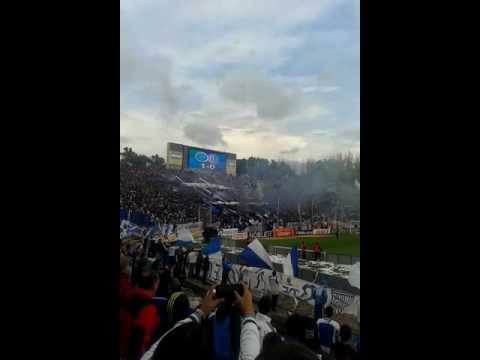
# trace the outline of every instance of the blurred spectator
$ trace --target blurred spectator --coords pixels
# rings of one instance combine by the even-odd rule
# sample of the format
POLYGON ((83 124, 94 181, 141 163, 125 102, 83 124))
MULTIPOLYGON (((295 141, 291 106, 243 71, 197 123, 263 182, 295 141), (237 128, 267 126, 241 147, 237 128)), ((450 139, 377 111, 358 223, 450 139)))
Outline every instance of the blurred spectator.
MULTIPOLYGON (((242 316, 241 323, 241 330, 238 339, 231 339, 231 341, 238 341, 239 345, 238 356, 232 352, 224 353, 219 353, 215 343, 220 337, 216 341, 215 328, 211 328, 212 324, 212 320, 208 320, 210 314, 214 312, 220 304, 224 303, 224 299, 215 299, 214 291, 214 287, 210 288, 203 300, 199 308, 187 318, 176 323, 176 325, 151 347, 142 358, 142 360, 163 360, 167 356, 171 355, 175 359, 210 359, 253 360, 260 354, 260 345, 258 328, 255 319, 251 291, 243 284, 243 295, 236 294, 239 312, 242 316)), ((219 332, 217 336, 219 336, 225 332, 219 332)))
POLYGON ((178 247, 173 245, 171 245, 168 247, 169 265, 171 267, 173 267, 176 263, 176 254, 178 247))
POLYGON ((280 336, 272 334, 269 334, 265 340, 262 350, 256 360, 318 360, 319 358, 316 353, 300 343, 293 342, 286 340, 280 336))
POLYGON ((325 317, 317 320, 318 337, 319 341, 320 347, 321 352, 327 356, 330 355, 332 349, 336 341, 337 335, 340 329, 340 325, 336 321, 332 319, 334 312, 332 306, 325 307, 325 317))
POLYGON ((352 341, 352 329, 348 325, 344 324, 340 328, 338 340, 334 347, 334 360, 353 360, 358 358, 358 354, 352 341))
POLYGON ((225 256, 223 256, 222 261, 222 281, 222 285, 226 285, 228 282, 228 278, 229 274, 232 269, 232 264, 226 260, 225 256))
POLYGON ((286 324, 288 337, 306 346, 313 351, 316 351, 318 347, 317 342, 316 330, 316 326, 315 322, 313 318, 298 314, 294 313, 287 318, 287 322, 286 324))
POLYGON ((272 271, 272 275, 269 278, 269 282, 270 292, 272 300, 272 310, 275 311, 277 306, 279 294, 280 293, 279 288, 279 280, 278 280, 276 271, 272 271))
POLYGON ((152 337, 157 330, 160 324, 160 318, 153 299, 155 293, 159 285, 159 278, 157 272, 151 269, 145 269, 139 278, 139 287, 131 290, 127 303, 120 309, 120 354, 122 359, 131 360, 135 360, 139 358, 152 341, 152 337))
POLYGON ((197 261, 198 256, 198 252, 193 250, 189 252, 187 256, 188 270, 188 278, 193 278, 197 261))
POLYGON ((328 300, 327 295, 326 285, 325 281, 321 281, 319 287, 317 287, 314 291, 314 318, 316 323, 319 319, 323 317, 324 308, 327 301, 328 300))
POLYGON ((259 328, 260 339, 260 343, 263 344, 263 340, 266 335, 272 332, 276 332, 276 329, 272 326, 271 322, 271 318, 268 316, 272 309, 272 299, 270 295, 265 295, 259 300, 258 307, 259 311, 257 312, 256 317, 257 324, 259 328))
POLYGON ((121 306, 125 305, 126 302, 130 291, 131 291, 132 287, 130 281, 130 272, 129 261, 127 257, 123 255, 120 255, 120 298, 119 298, 121 306))
POLYGON ((314 258, 315 262, 316 260, 317 262, 320 256, 320 247, 317 241, 313 246, 314 258))

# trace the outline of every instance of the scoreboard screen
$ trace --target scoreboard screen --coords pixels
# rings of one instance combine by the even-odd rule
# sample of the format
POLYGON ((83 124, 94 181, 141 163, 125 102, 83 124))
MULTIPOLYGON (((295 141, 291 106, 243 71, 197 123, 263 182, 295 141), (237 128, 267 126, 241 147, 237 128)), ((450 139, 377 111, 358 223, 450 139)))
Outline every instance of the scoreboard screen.
POLYGON ((187 167, 193 169, 201 169, 218 170, 225 171, 226 165, 226 154, 224 153, 213 152, 206 150, 201 150, 192 148, 188 148, 188 154, 187 167))

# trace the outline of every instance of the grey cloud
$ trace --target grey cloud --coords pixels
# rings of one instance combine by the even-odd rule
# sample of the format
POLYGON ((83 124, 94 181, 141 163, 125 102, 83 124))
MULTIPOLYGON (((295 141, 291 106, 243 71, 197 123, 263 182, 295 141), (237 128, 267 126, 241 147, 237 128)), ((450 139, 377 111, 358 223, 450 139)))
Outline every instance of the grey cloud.
POLYGON ((300 150, 300 148, 298 147, 294 147, 288 150, 280 151, 280 154, 285 155, 290 155, 298 153, 300 150))
POLYGON ((220 94, 224 97, 239 104, 255 104, 257 111, 259 117, 273 120, 278 119, 282 119, 291 113, 294 107, 295 103, 294 99, 280 86, 268 79, 263 75, 257 72, 249 71, 238 71, 227 75, 220 89, 220 94))
POLYGON ((360 129, 358 128, 352 128, 354 129, 349 129, 341 131, 338 134, 338 136, 345 138, 346 140, 359 141, 360 139, 360 129))
POLYGON ((129 144, 131 141, 132 140, 128 137, 124 136, 120 136, 120 142, 121 146, 123 144, 129 144))
POLYGON ((223 138, 223 134, 218 127, 205 124, 196 123, 192 123, 184 126, 184 135, 189 139, 200 145, 210 146, 221 145, 228 145, 223 138))
POLYGON ((132 105, 151 107, 156 107, 167 112, 174 112, 177 108, 177 98, 182 89, 180 87, 177 92, 172 83, 172 63, 169 58, 161 54, 149 55, 139 40, 135 35, 126 18, 121 13, 120 42, 120 68, 121 90, 123 97, 122 103, 132 105))

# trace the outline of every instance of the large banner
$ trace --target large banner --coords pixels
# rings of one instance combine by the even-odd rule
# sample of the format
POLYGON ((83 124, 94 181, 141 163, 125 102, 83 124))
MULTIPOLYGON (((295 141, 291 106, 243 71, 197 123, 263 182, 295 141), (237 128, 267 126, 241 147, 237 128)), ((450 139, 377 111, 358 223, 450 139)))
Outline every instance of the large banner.
POLYGON ((273 229, 273 237, 282 237, 291 236, 295 236, 295 230, 292 228, 284 228, 281 227, 273 229))
POLYGON ((330 228, 326 228, 328 229, 314 229, 313 232, 314 235, 317 235, 330 234, 330 228))
POLYGON ((231 228, 229 229, 222 229, 221 234, 221 236, 226 237, 231 237, 235 234, 238 233, 238 228, 231 228))
POLYGON ((248 233, 244 232, 237 232, 232 235, 232 239, 235 240, 247 240, 248 238, 248 233))
MULTIPOLYGON (((252 291, 253 296, 257 299, 271 291, 269 279, 272 275, 272 270, 245 266, 243 265, 234 264, 228 275, 228 283, 236 284, 243 280, 252 291)), ((291 297, 297 300, 302 300, 307 302, 313 306, 315 290, 321 286, 317 284, 309 282, 277 272, 277 276, 280 286, 280 291, 283 295, 291 297)), ((346 313, 354 315, 359 321, 360 315, 360 296, 337 290, 331 288, 327 288, 327 304, 334 308, 335 313, 346 313)), ((210 265, 206 278, 215 283, 220 283, 222 279, 223 266, 221 257, 210 258, 210 265)))

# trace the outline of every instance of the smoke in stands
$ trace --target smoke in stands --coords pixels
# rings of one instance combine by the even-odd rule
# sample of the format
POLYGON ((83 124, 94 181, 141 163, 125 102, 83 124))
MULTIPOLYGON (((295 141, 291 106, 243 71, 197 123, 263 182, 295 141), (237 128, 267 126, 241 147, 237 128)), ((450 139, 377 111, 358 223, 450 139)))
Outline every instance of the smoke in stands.
POLYGON ((262 222, 266 230, 277 225, 285 225, 290 222, 307 222, 321 223, 333 218, 340 220, 358 220, 360 216, 359 208, 360 158, 351 154, 341 154, 317 161, 293 164, 280 161, 257 158, 236 159, 236 177, 222 172, 202 172, 186 169, 168 169, 165 160, 157 155, 149 156, 138 154, 131 148, 124 148, 120 157, 120 208, 126 211, 140 212, 161 223, 176 224, 204 220, 208 223, 217 223, 223 227, 245 227, 254 222, 262 222))

